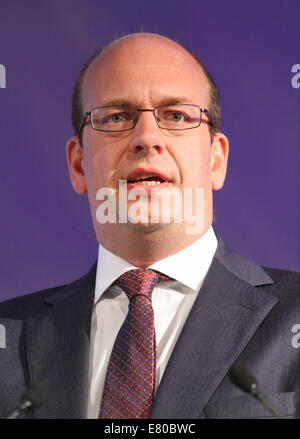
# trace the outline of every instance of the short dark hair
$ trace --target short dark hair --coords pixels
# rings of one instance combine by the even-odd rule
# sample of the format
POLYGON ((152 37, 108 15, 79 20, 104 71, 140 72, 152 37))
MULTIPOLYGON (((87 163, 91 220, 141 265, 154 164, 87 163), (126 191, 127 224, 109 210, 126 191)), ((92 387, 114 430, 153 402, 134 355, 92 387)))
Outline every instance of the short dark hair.
MULTIPOLYGON (((80 133, 83 110, 82 99, 82 85, 85 74, 89 66, 96 58, 110 43, 106 45, 98 47, 86 62, 82 68, 77 79, 73 90, 72 99, 72 123, 74 132, 79 138, 80 144, 82 147, 82 129, 80 133)), ((186 48, 185 49, 195 60, 201 68, 208 82, 210 90, 210 101, 208 110, 214 118, 214 127, 211 123, 209 126, 211 141, 213 141, 214 135, 220 130, 221 114, 221 106, 219 93, 215 82, 208 70, 204 67, 196 55, 186 48)))
POLYGON ((209 95, 210 101, 208 105, 208 110, 213 117, 214 125, 210 124, 209 127, 211 137, 211 141, 213 141, 214 135, 220 130, 221 118, 221 106, 220 95, 216 84, 212 76, 209 71, 205 68, 197 56, 190 51, 186 49, 196 61, 202 70, 208 82, 209 88, 209 95))
POLYGON ((80 72, 75 84, 72 95, 72 124, 75 135, 79 136, 80 145, 82 146, 82 129, 80 133, 80 128, 81 124, 83 111, 82 96, 82 85, 85 74, 87 70, 90 65, 99 54, 103 51, 106 46, 99 46, 85 63, 80 72))

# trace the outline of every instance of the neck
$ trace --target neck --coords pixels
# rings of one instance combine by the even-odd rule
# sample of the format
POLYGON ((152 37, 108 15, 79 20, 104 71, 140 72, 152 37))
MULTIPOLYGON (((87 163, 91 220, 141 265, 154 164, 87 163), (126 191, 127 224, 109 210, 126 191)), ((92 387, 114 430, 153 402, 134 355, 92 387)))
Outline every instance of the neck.
POLYGON ((175 225, 148 231, 128 227, 125 225, 120 225, 112 230, 99 231, 98 235, 98 239, 101 245, 116 255, 127 261, 133 265, 140 268, 146 268, 158 261, 182 250, 190 245, 206 233, 211 224, 208 224, 199 234, 186 234, 180 229, 179 225, 175 225))

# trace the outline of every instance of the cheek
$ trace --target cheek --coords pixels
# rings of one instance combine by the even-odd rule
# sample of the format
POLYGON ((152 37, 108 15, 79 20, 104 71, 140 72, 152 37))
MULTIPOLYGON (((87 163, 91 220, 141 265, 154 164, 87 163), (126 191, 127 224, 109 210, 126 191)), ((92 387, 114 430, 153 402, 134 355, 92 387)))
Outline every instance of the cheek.
POLYGON ((113 149, 108 147, 111 145, 100 144, 102 145, 96 144, 98 145, 94 145, 88 149, 88 146, 85 151, 88 151, 84 157, 84 168, 87 182, 89 190, 97 191, 101 187, 112 187, 114 179, 116 173, 116 169, 118 161, 117 157, 114 158, 113 149))
POLYGON ((176 156, 176 161, 179 171, 181 175, 181 181, 185 187, 206 187, 210 179, 210 145, 204 145, 192 143, 190 144, 186 144, 184 150, 183 148, 179 150, 176 156))

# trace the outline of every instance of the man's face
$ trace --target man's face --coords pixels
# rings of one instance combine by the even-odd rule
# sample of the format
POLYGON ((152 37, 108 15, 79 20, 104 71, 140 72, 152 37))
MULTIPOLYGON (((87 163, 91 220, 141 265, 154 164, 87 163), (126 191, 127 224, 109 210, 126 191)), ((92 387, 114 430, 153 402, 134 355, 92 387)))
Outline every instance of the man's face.
MULTIPOLYGON (((204 222, 210 225, 212 218, 212 189, 214 185, 213 174, 215 163, 219 161, 218 154, 211 142, 207 116, 203 115, 201 125, 194 129, 179 131, 162 130, 158 127, 152 112, 141 112, 137 123, 133 130, 116 133, 101 132, 93 130, 90 124, 85 125, 83 133, 83 154, 82 167, 97 236, 97 229, 101 229, 106 225, 99 225, 95 219, 95 212, 100 203, 96 199, 97 191, 101 188, 110 188, 116 191, 118 201, 120 180, 128 180, 130 176, 137 180, 142 176, 157 174, 167 182, 164 186, 170 191, 179 190, 183 193, 183 188, 189 188, 194 191, 198 188, 204 189, 204 222)), ((138 36, 125 39, 114 44, 95 60, 86 73, 82 88, 83 104, 83 112, 99 106, 128 106, 141 109, 152 109, 159 105, 178 103, 194 104, 205 108, 209 108, 209 88, 205 77, 196 61, 183 49, 175 43, 165 39, 138 36)), ((150 231, 158 228, 171 227, 179 233, 183 233, 183 224, 173 224, 172 217, 169 224, 162 223, 160 219, 154 224, 132 223, 123 224, 119 227, 131 227, 140 230, 150 231)), ((129 186, 138 188, 142 187, 137 183, 129 186)), ((149 196, 149 219, 151 212, 149 196)), ((129 210, 134 200, 128 203, 129 210)), ((171 216, 175 213, 172 209, 171 216)))

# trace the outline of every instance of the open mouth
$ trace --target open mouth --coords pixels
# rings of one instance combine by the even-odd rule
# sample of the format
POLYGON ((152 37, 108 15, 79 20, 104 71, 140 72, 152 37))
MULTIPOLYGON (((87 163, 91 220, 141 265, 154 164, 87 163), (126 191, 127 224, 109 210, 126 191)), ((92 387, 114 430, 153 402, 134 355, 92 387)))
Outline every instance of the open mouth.
POLYGON ((170 184, 170 179, 163 173, 159 170, 152 168, 144 169, 146 168, 137 168, 127 176, 127 183, 129 188, 133 188, 138 186, 142 186, 146 189, 149 187, 166 187, 170 184))
POLYGON ((160 176, 156 174, 142 174, 137 177, 133 179, 128 179, 127 182, 133 184, 144 186, 152 186, 161 184, 166 182, 167 180, 164 179, 160 176))

